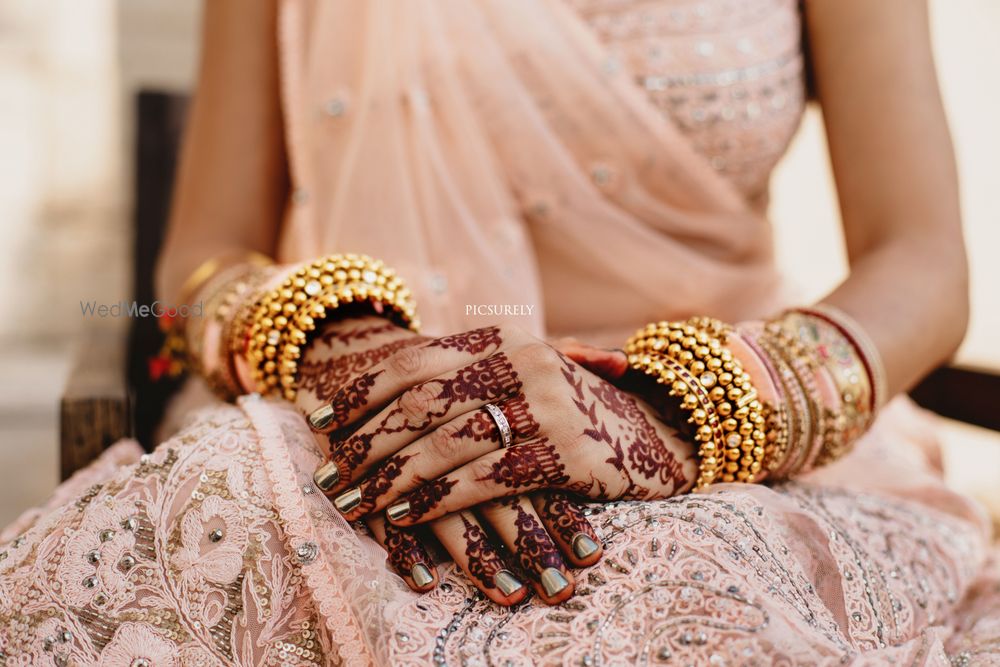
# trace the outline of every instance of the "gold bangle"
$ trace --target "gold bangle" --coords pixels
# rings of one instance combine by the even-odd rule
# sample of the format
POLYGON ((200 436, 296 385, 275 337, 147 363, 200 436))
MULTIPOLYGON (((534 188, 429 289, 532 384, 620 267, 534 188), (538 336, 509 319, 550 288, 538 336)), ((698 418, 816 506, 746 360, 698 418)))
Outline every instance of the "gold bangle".
POLYGON ((731 482, 735 481, 752 482, 763 467, 764 448, 767 438, 763 408, 751 379, 724 343, 731 329, 719 321, 706 318, 693 318, 687 322, 661 322, 648 325, 626 342, 625 352, 631 355, 648 356, 653 360, 669 357, 683 365, 706 392, 720 418, 724 436, 721 467, 717 476, 712 481, 700 475, 695 488, 702 488, 715 481, 731 482))
POLYGON ((649 375, 655 376, 657 382, 668 386, 669 396, 681 398, 681 407, 691 413, 688 422, 698 426, 694 438, 698 444, 699 476, 695 485, 695 491, 710 484, 719 476, 724 460, 725 438, 719 417, 714 404, 703 387, 681 363, 669 357, 632 354, 628 358, 631 366, 649 375))
POLYGON ((247 356, 252 365, 255 385, 260 393, 280 392, 285 399, 294 400, 296 394, 295 381, 301 351, 317 324, 344 303, 370 303, 375 309, 388 308, 386 315, 403 325, 415 330, 419 325, 410 293, 400 279, 380 262, 363 255, 348 254, 325 257, 299 267, 277 288, 265 293, 258 302, 247 333, 247 356))

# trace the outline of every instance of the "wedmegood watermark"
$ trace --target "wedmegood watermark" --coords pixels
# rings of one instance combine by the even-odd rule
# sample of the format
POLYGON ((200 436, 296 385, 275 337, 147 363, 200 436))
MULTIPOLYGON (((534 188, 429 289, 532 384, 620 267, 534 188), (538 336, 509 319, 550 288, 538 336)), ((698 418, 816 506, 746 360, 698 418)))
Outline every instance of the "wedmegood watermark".
POLYGON ((154 301, 148 304, 141 304, 135 301, 121 301, 109 304, 96 301, 81 301, 80 306, 83 317, 114 318, 146 318, 150 317, 161 318, 165 317, 172 318, 203 317, 203 302, 191 304, 169 305, 159 301, 154 301))
POLYGON ((465 315, 486 316, 531 316, 533 313, 534 306, 525 304, 466 304, 465 309, 465 315))

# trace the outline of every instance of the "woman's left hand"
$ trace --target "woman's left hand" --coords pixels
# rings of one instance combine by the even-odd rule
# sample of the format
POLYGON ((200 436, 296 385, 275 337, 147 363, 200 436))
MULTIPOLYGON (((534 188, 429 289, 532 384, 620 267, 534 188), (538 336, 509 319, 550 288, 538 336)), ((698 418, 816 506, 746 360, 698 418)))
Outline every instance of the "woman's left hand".
POLYGON ((309 419, 318 431, 346 434, 339 442, 334 434, 331 458, 339 472, 339 483, 328 491, 352 498, 352 503, 334 503, 348 508, 343 515, 350 520, 387 508, 386 516, 397 526, 421 523, 495 499, 541 489, 560 489, 598 500, 665 498, 690 489, 698 471, 693 446, 676 435, 646 403, 592 373, 551 346, 514 327, 488 327, 403 348, 347 383, 330 402, 342 409, 319 408, 309 419), (485 407, 489 403, 499 408, 512 431, 512 441, 504 447, 496 420, 485 407))

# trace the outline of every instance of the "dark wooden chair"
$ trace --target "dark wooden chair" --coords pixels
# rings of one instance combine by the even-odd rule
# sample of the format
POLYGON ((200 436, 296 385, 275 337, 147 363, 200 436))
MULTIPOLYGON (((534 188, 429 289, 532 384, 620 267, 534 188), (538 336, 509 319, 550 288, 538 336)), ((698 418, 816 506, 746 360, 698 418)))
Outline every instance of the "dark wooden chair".
MULTIPOLYGON (((176 390, 176 381, 150 382, 146 362, 159 351, 163 337, 153 319, 119 320, 110 328, 87 330, 84 334, 61 401, 61 471, 64 479, 94 459, 103 449, 122 437, 135 437, 148 451, 154 447, 153 434, 170 394, 176 390)), ((187 96, 160 92, 141 92, 137 97, 137 122, 135 200, 134 298, 142 304, 154 301, 153 274, 165 227, 178 151, 187 104, 187 96)), ((932 372, 910 395, 921 405, 946 417, 1000 432, 1000 374, 981 369, 947 366, 932 372)))

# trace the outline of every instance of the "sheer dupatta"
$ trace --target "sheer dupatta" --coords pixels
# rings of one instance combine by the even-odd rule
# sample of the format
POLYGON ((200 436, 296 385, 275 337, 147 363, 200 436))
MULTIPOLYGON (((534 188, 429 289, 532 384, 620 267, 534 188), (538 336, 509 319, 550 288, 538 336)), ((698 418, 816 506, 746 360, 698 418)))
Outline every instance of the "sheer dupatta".
POLYGON ((592 31, 560 0, 284 0, 280 16, 285 111, 295 196, 284 225, 280 255, 289 261, 336 250, 366 252, 397 268, 413 286, 428 333, 444 333, 482 325, 486 320, 468 313, 468 304, 530 305, 509 318, 541 335, 574 335, 589 340, 614 342, 647 320, 701 313, 737 320, 765 313, 777 304, 778 278, 773 267, 770 226, 651 105, 628 73, 609 61, 592 31))

